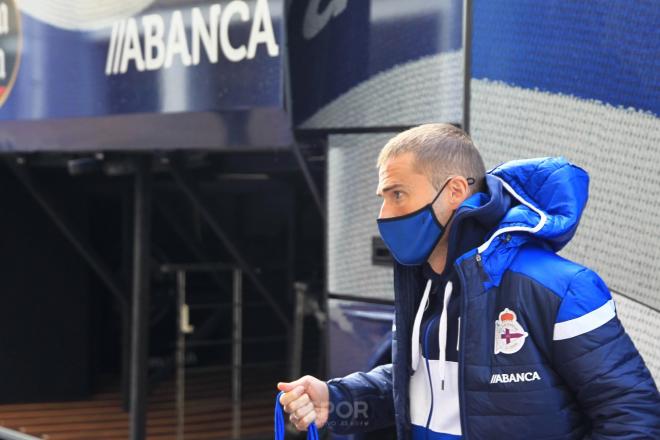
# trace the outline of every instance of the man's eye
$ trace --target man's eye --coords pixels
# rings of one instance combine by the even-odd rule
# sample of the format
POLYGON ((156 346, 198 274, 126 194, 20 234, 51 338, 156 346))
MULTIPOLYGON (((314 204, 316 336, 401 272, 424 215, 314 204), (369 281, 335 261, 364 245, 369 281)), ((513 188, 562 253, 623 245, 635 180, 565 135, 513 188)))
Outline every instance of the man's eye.
POLYGON ((394 191, 393 193, 395 200, 400 200, 402 196, 402 192, 400 191, 394 191))

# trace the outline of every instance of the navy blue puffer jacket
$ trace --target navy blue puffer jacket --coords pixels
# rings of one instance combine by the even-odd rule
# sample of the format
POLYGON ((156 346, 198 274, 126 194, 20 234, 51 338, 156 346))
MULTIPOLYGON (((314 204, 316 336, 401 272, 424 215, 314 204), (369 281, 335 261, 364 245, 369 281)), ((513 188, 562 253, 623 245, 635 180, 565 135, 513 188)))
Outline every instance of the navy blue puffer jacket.
MULTIPOLYGON (((660 439, 660 394, 644 362, 618 319, 614 302, 606 285, 594 271, 556 255, 574 235, 588 196, 588 174, 560 157, 507 162, 488 172, 486 179, 487 193, 477 193, 465 201, 456 212, 450 234, 450 244, 478 233, 485 238, 480 244, 452 260, 460 279, 461 299, 460 315, 459 390, 461 428, 464 439, 580 439, 590 436, 594 440, 660 439)), ((395 317, 391 364, 327 381, 334 409, 343 402, 359 402, 364 411, 331 412, 328 427, 338 434, 364 432, 395 424, 399 439, 410 439, 409 381, 412 373, 410 344, 413 319, 423 292, 421 266, 404 266, 394 263, 395 317)))

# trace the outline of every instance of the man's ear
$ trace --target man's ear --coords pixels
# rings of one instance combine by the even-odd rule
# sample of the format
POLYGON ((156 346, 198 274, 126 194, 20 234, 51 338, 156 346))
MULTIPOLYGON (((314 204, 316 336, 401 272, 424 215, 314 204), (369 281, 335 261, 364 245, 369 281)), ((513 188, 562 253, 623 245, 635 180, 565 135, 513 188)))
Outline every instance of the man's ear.
POLYGON ((448 184, 448 190, 450 198, 450 203, 454 209, 458 207, 461 203, 468 198, 469 194, 469 185, 467 179, 462 176, 457 176, 452 178, 448 184))

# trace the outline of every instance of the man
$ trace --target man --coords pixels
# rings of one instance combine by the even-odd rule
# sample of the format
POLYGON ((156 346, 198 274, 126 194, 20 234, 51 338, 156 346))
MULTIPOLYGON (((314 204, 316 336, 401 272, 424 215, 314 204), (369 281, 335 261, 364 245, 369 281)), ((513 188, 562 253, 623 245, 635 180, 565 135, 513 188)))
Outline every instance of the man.
POLYGON ((590 435, 592 439, 660 439, 660 395, 645 364, 620 323, 609 290, 594 271, 556 255, 574 235, 588 196, 588 173, 560 157, 507 162, 486 173, 481 157, 466 132, 446 124, 427 124, 400 133, 387 143, 378 157, 379 182, 377 194, 384 198, 378 221, 380 233, 396 260, 394 267, 395 314, 391 364, 324 382, 310 376, 277 386, 286 393, 280 399, 296 428, 303 430, 313 421, 340 434, 363 432, 395 424, 399 439, 580 439, 590 435))

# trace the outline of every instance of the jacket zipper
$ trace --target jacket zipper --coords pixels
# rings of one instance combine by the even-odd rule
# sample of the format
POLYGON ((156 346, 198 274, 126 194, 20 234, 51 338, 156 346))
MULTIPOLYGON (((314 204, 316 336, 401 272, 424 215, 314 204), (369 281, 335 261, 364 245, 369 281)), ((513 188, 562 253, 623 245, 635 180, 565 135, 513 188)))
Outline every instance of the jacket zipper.
POLYGON ((488 282, 489 278, 486 274, 483 266, 482 257, 478 252, 475 257, 475 260, 477 264, 478 268, 479 275, 482 282, 488 282))
MULTIPOLYGON (((459 278, 461 293, 460 313, 459 315, 462 321, 459 331, 459 341, 463 341, 461 349, 458 351, 459 363, 458 374, 459 390, 459 409, 461 425, 461 433, 464 440, 468 440, 468 432, 465 405, 464 387, 465 345, 465 341, 467 325, 467 317, 466 313, 467 309, 467 295, 465 278, 463 272, 458 264, 454 262, 454 266, 459 278)), ((481 261, 481 256, 477 253, 478 261, 478 265, 481 261)))
POLYGON ((425 436, 428 440, 430 426, 430 422, 432 417, 434 401, 434 397, 433 390, 429 361, 428 338, 429 330, 431 329, 438 317, 433 317, 427 324, 424 336, 424 344, 422 352, 425 358, 425 363, 427 371, 427 377, 429 382, 429 386, 431 395, 431 404, 428 415, 427 419, 425 436))

